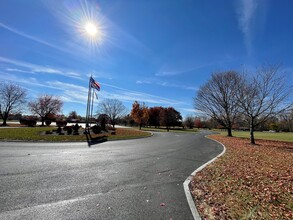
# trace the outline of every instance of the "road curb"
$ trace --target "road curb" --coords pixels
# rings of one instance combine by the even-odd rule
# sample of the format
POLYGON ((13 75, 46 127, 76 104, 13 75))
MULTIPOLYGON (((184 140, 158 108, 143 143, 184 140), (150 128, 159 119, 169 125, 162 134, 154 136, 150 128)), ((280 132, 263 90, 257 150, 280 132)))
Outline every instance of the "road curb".
POLYGON ((216 142, 222 145, 223 147, 223 151, 218 155, 214 158, 201 166, 191 173, 189 177, 184 181, 183 186, 187 200, 188 203, 193 216, 194 220, 201 220, 201 218, 197 210, 189 188, 189 185, 196 173, 200 171, 208 165, 213 162, 220 157, 226 152, 226 148, 223 144, 218 141, 212 139, 207 136, 204 137, 207 138, 216 142))

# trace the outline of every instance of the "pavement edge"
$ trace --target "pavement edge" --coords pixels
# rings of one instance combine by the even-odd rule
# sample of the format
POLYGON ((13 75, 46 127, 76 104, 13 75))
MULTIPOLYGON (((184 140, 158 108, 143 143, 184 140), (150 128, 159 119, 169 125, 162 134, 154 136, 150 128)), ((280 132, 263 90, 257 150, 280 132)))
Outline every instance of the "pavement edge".
POLYGON ((201 166, 191 173, 184 182, 183 185, 183 186, 187 200, 188 203, 193 216, 194 220, 201 220, 201 218, 197 210, 193 199, 189 188, 189 185, 191 181, 196 174, 198 172, 203 169, 208 165, 213 162, 220 157, 226 152, 226 148, 223 144, 218 141, 212 139, 207 136, 204 137, 207 138, 216 142, 222 145, 223 147, 223 151, 218 155, 211 160, 201 166))

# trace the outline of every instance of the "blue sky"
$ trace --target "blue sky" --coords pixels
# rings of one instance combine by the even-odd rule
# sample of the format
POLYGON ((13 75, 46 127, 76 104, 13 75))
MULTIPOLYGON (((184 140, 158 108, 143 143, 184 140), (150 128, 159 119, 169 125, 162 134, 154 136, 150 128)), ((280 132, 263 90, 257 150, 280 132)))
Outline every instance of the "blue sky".
POLYGON ((274 1, 270 0, 219 0, 152 0, 148 1, 126 0, 85 1, 81 0, 2 0, 0 4, 0 70, 1 80, 15 82, 28 90, 29 98, 33 99, 43 94, 57 95, 64 101, 63 114, 67 114, 74 109, 78 114, 85 115, 87 95, 88 78, 91 74, 102 85, 98 100, 95 105, 107 97, 121 100, 130 112, 132 103, 136 100, 145 103, 149 106, 172 106, 184 116, 195 113, 192 100, 200 86, 207 81, 213 72, 244 68, 253 69, 263 63, 282 64, 282 69, 288 78, 288 84, 293 84, 293 12, 293 1, 289 0, 274 1), (88 19, 99 25, 99 34, 96 39, 92 39, 84 33, 84 26, 88 19))

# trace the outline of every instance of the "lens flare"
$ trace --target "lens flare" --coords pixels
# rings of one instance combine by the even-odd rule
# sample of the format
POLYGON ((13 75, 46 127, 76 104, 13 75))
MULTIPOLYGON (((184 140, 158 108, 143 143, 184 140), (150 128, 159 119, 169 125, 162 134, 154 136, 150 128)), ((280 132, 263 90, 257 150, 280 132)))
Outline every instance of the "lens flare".
POLYGON ((70 33, 71 38, 67 45, 74 46, 73 50, 77 50, 89 52, 100 53, 102 49, 104 50, 107 45, 105 42, 109 40, 106 27, 108 26, 107 18, 102 14, 99 6, 92 1, 84 0, 64 0, 61 4, 57 3, 51 3, 54 1, 48 1, 50 6, 54 12, 53 14, 58 16, 59 20, 63 22, 67 26, 64 26, 66 31, 70 33), (85 48, 90 49, 85 51, 85 48))
POLYGON ((84 29, 85 27, 85 31, 92 37, 95 37, 97 35, 98 31, 96 25, 90 22, 88 22, 87 24, 86 22, 84 29))

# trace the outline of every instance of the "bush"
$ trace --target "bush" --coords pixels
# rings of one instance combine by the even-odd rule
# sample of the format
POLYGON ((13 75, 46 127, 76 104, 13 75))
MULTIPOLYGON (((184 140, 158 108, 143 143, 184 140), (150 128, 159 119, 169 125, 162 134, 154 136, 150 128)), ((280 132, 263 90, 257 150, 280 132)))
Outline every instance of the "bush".
POLYGON ((22 118, 19 120, 20 124, 25 125, 31 127, 32 127, 36 126, 37 122, 38 121, 34 118, 22 118))
POLYGON ((62 134, 62 128, 59 126, 56 131, 56 133, 60 134, 61 132, 62 134))
POLYGON ((50 125, 52 121, 50 120, 46 120, 45 122, 46 126, 50 126, 50 125))
POLYGON ((74 132, 72 133, 75 135, 79 135, 79 132, 78 131, 81 126, 77 125, 79 124, 77 123, 73 126, 72 127, 74 132))
POLYGON ((67 134, 70 135, 72 134, 73 130, 71 126, 67 128, 67 134))
POLYGON ((67 121, 63 120, 57 120, 56 123, 57 126, 60 127, 65 127, 67 125, 67 121))
POLYGON ((101 126, 96 125, 92 127, 91 128, 94 134, 99 134, 103 131, 102 130, 101 126))

